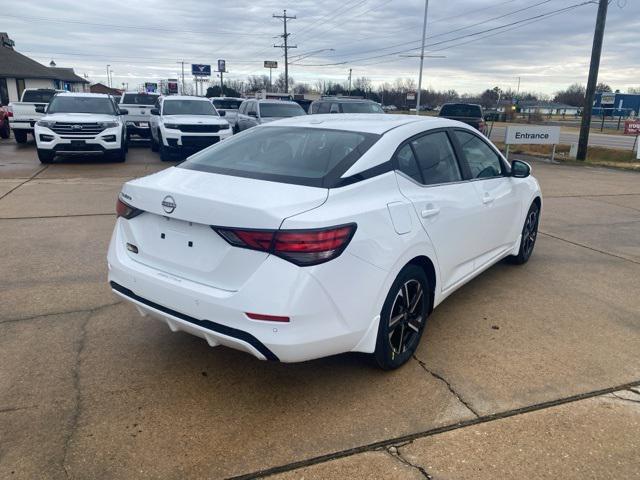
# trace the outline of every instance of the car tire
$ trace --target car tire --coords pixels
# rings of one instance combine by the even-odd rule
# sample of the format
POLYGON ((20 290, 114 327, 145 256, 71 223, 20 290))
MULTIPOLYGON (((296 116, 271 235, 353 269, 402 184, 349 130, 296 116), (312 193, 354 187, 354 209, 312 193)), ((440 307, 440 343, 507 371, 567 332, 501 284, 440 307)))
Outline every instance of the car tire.
POLYGON ((173 159, 171 152, 168 147, 164 145, 164 143, 162 139, 163 138, 159 136, 159 147, 160 157, 161 161, 172 161, 173 159))
POLYGON ((528 211, 523 227, 519 251, 517 255, 508 256, 509 263, 520 265, 526 263, 532 255, 537 237, 540 213, 540 208, 536 202, 534 202, 528 211))
POLYGON ((150 136, 150 147, 153 152, 157 152, 159 147, 158 143, 155 139, 152 133, 150 136))
POLYGON ((55 155, 55 151, 50 150, 38 149, 37 148, 37 153, 39 161, 43 164, 49 164, 53 162, 55 155))
POLYGON ((14 136, 17 144, 23 144, 27 142, 27 138, 28 136, 27 132, 14 130, 14 136))
POLYGON ((420 341, 432 304, 432 295, 428 279, 424 270, 417 265, 409 264, 403 268, 392 285, 386 298, 381 312, 375 351, 373 355, 376 365, 385 370, 390 370, 398 368, 411 359, 420 341))
POLYGON ((127 152, 126 145, 124 144, 120 146, 122 147, 113 152, 109 152, 108 156, 109 156, 110 160, 117 163, 121 163, 126 161, 126 156, 127 152))
POLYGON ((10 137, 10 130, 9 123, 7 119, 6 119, 2 122, 2 126, 0 129, 0 138, 6 139, 10 137))

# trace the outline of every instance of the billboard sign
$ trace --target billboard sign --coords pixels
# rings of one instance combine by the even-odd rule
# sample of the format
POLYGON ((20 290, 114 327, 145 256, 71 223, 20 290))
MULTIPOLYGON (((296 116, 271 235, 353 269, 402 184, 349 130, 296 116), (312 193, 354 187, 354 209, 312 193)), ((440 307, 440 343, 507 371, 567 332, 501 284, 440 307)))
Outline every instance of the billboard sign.
POLYGON ((158 88, 158 84, 153 82, 146 82, 145 85, 145 92, 150 93, 154 93, 156 92, 158 88))
POLYGON ((264 68, 278 68, 278 62, 276 61, 264 61, 264 68))
POLYGON ((406 96, 406 99, 410 101, 412 101, 416 99, 416 92, 408 92, 406 96))
POLYGON ((195 76, 199 76, 204 77, 211 76, 211 65, 203 64, 192 64, 192 75, 195 76))
POLYGON ((226 72, 226 61, 223 59, 219 59, 217 62, 218 72, 226 72))
POLYGON ((518 144, 558 144, 560 140, 560 127, 558 126, 545 127, 522 125, 509 125, 506 130, 504 143, 509 145, 518 144))
POLYGON ((608 105, 612 106, 615 102, 615 93, 605 92, 604 91, 601 95, 600 104, 601 105, 603 106, 608 105))
POLYGON ((640 120, 635 119, 637 120, 626 120, 624 124, 624 134, 627 135, 640 135, 640 120))
POLYGON ((167 82, 167 93, 171 95, 172 94, 178 94, 178 80, 176 79, 168 79, 167 82))

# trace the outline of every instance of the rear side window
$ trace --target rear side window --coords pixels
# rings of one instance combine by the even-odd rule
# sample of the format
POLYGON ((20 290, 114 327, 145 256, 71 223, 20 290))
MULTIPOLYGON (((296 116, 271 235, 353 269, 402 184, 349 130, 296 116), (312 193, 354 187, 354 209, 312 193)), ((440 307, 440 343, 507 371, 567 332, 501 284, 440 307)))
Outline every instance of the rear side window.
POLYGON ((490 178, 502 175, 502 164, 498 154, 481 139, 474 134, 460 130, 455 130, 454 133, 460 145, 466 161, 471 171, 472 178, 490 178))
POLYGON ((425 135, 411 142, 416 154, 418 163, 423 179, 424 185, 430 185, 461 181, 462 178, 459 166, 452 146, 445 132, 438 132, 425 135))
POLYGON ((419 168, 411 147, 409 144, 405 144, 398 152, 396 156, 398 164, 398 169, 402 172, 410 177, 419 183, 423 183, 419 168))
POLYGON ((441 107, 440 116, 470 117, 482 118, 482 112, 481 107, 477 105, 461 104, 446 104, 441 107))
POLYGON ((22 100, 23 102, 40 103, 49 103, 51 99, 57 92, 53 90, 28 90, 24 92, 22 100))
POLYGON ((122 104, 135 105, 153 106, 160 95, 155 95, 143 93, 125 93, 122 98, 121 102, 122 104))
POLYGON ((313 128, 279 127, 262 127, 227 139, 192 156, 180 165, 181 168, 253 178, 322 187, 330 187, 329 177, 336 180, 378 139, 378 135, 366 133, 313 128))

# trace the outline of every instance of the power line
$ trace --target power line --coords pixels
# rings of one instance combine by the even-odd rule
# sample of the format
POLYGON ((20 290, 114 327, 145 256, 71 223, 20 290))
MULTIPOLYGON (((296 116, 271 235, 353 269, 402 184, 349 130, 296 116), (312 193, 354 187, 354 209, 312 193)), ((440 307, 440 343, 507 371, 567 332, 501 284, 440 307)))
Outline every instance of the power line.
MULTIPOLYGON (((467 34, 451 39, 445 40, 427 45, 429 47, 435 46, 464 38, 473 37, 489 32, 503 29, 507 27, 524 23, 534 19, 542 19, 553 15, 553 14, 571 10, 594 2, 592 0, 588 0, 583 2, 542 14, 537 15, 499 26, 480 31, 467 34)), ((386 57, 414 51, 420 49, 420 47, 411 48, 400 50, 389 53, 368 57, 348 60, 340 62, 321 64, 316 64, 312 65, 308 64, 293 64, 300 66, 311 66, 318 67, 342 65, 347 63, 351 63, 386 57)), ((378 51, 387 49, 390 47, 384 47, 386 48, 378 49, 378 51)), ((407 42, 411 43, 415 42, 407 42)))
POLYGON ((306 28, 304 33, 299 36, 294 35, 297 41, 299 41, 307 36, 311 32, 319 27, 324 24, 343 14, 346 10, 350 9, 354 9, 367 2, 369 0, 355 0, 351 4, 348 2, 337 9, 332 11, 328 14, 322 17, 314 22, 306 28))

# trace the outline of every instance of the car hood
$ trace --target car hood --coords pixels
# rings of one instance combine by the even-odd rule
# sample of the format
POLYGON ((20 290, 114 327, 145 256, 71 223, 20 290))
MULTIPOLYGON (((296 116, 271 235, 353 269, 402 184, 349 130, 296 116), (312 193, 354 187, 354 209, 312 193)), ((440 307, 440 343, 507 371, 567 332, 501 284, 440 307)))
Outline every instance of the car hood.
POLYGON ((215 116, 207 115, 167 115, 162 117, 164 122, 168 123, 185 124, 189 125, 194 124, 217 125, 223 125, 227 123, 224 118, 215 116))
POLYGON ((115 121, 119 118, 113 115, 101 114, 79 113, 54 113, 45 115, 43 119, 54 121, 71 123, 75 122, 80 123, 103 122, 115 121))

